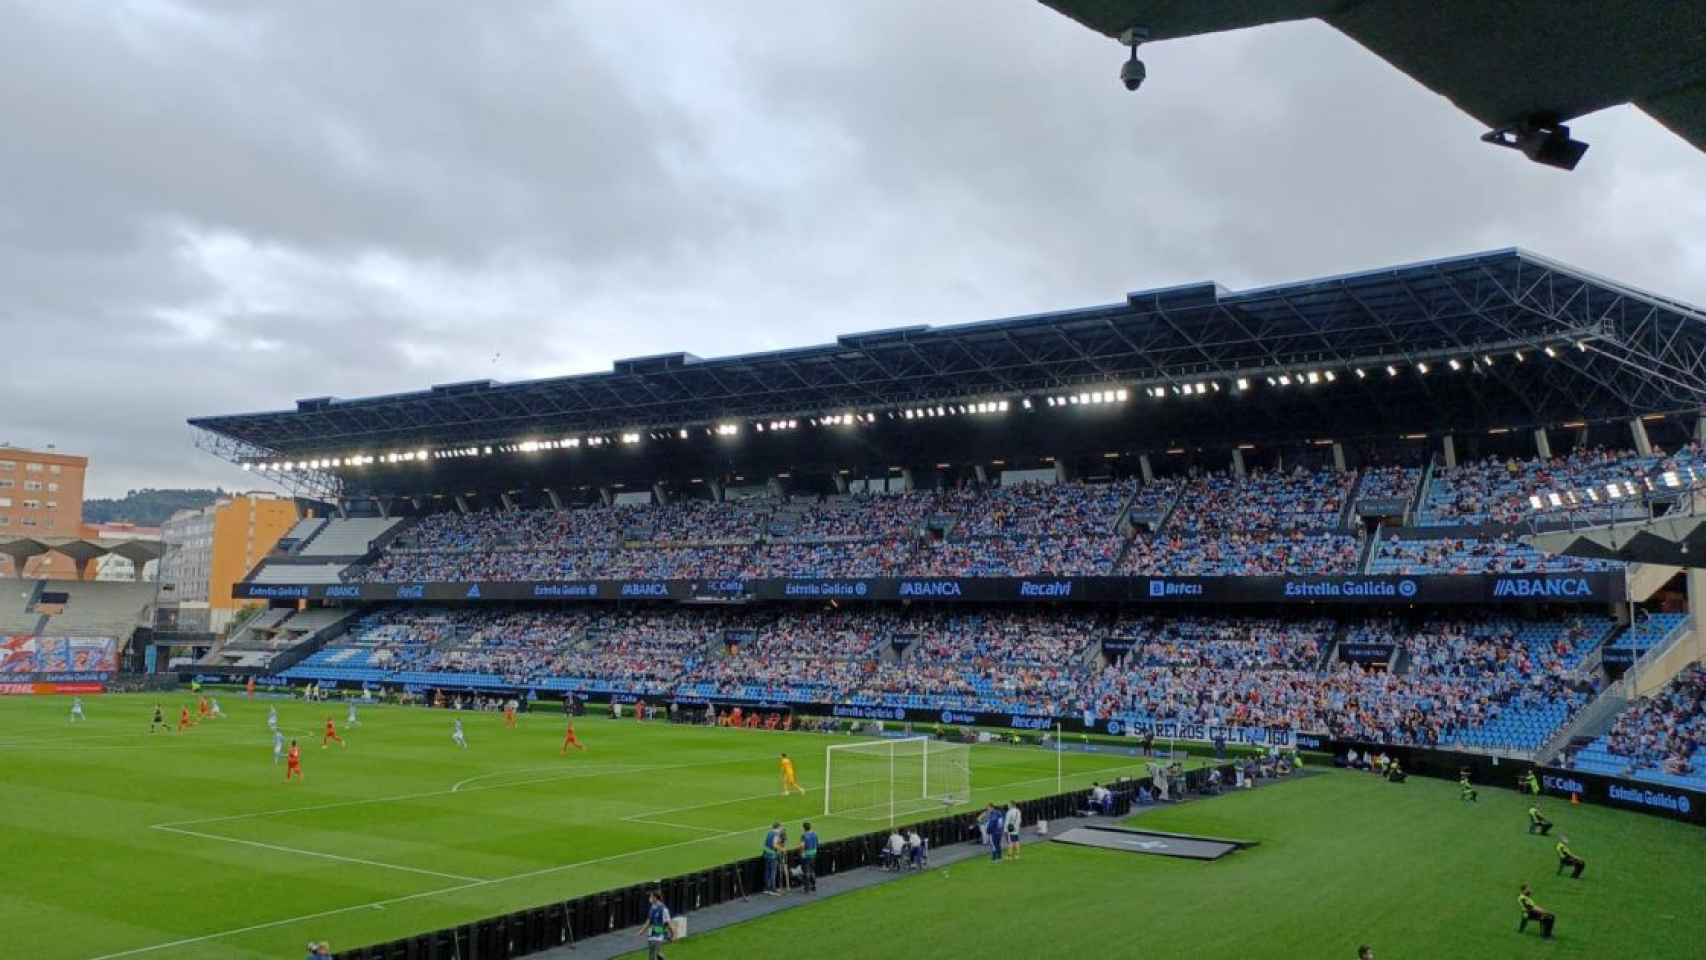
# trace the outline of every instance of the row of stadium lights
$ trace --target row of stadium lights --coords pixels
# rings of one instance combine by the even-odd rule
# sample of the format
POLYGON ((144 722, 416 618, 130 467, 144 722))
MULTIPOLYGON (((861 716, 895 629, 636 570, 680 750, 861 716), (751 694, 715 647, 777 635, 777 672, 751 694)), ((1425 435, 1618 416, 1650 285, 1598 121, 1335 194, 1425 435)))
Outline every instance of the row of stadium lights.
MULTIPOLYGON (((1304 370, 1293 373, 1282 373, 1266 376, 1267 383, 1273 387, 1305 386, 1336 382, 1338 375, 1334 370, 1304 370)), ((1178 396, 1201 396, 1222 390, 1220 384, 1214 381, 1207 381, 1145 388, 1146 395, 1156 399, 1163 399, 1170 394, 1178 396)), ((1470 357, 1467 364, 1472 370, 1495 365, 1495 356, 1489 353, 1478 357, 1470 357)), ((1247 392, 1250 388, 1249 378, 1239 377, 1232 383, 1236 392, 1247 392)), ((1414 363, 1414 370, 1421 375, 1429 375, 1434 368, 1425 360, 1414 363)), ((1465 362, 1460 358, 1450 358, 1445 362, 1452 372, 1464 370, 1465 362)), ((1397 378, 1402 371, 1402 366, 1387 363, 1383 368, 1389 378, 1397 378)), ((1368 378, 1369 370, 1357 366, 1351 370, 1360 381, 1368 378)), ((1558 354, 1555 347, 1548 345, 1540 349, 1547 358, 1556 358, 1558 354)), ((1526 362, 1524 351, 1516 350, 1510 355, 1518 363, 1526 362)), ((1586 341, 1577 341, 1576 348, 1584 353, 1587 349, 1586 341)))
MULTIPOLYGON (((545 441, 529 440, 506 444, 432 450, 396 451, 379 455, 356 454, 352 456, 289 461, 242 463, 242 469, 273 473, 487 456, 497 453, 525 453, 599 447, 615 444, 634 445, 642 441, 640 432, 625 432, 615 436, 570 437, 545 441)), ((959 415, 984 415, 1009 412, 1013 401, 1003 400, 915 407, 888 412, 889 417, 907 420, 931 419, 959 415)), ((1043 401, 1050 408, 1125 403, 1131 398, 1128 388, 1110 388, 1044 396, 1043 401)), ((1156 400, 1170 396, 1204 396, 1222 391, 1220 382, 1210 380, 1144 388, 1144 394, 1156 400)), ((1305 370, 1266 376, 1270 387, 1306 386, 1337 382, 1337 374, 1331 370, 1305 370)), ((805 422, 814 427, 853 426, 878 422, 876 413, 847 413, 809 418, 805 422)), ((781 432, 800 428, 798 418, 753 422, 756 432, 781 432)), ((703 429, 706 436, 731 437, 740 434, 740 423, 725 422, 703 429)), ((687 439, 691 432, 684 427, 675 431, 655 430, 649 434, 653 440, 687 439)), ((1469 359, 1470 368, 1495 365, 1492 353, 1469 359)), ((1240 376, 1231 385, 1239 394, 1250 390, 1250 379, 1240 376)), ((1549 494, 1555 509, 1577 494, 1549 494)), ((1413 369, 1425 376, 1433 370, 1426 361, 1417 361, 1413 369)), ((1402 368, 1390 363, 1383 367, 1389 378, 1397 378, 1402 368)), ((1463 361, 1455 357, 1446 361, 1452 372, 1463 369, 1463 361)), ((1546 509, 1546 503, 1538 496, 1530 498, 1535 510, 1546 509)), ((1556 358, 1557 350, 1550 344, 1541 348, 1546 357, 1556 358)), ((1022 410, 1034 409, 1031 397, 1019 400, 1022 410)), ((1363 368, 1351 368, 1360 381, 1370 374, 1363 368)), ((1511 353, 1516 363, 1526 362, 1523 350, 1511 353)), ((1620 497, 1614 483, 1607 488, 1607 497, 1620 497)), ((1597 491, 1589 490, 1581 495, 1591 500, 1597 497, 1597 491)), ((1586 352, 1586 343, 1578 340, 1576 349, 1586 352)))
POLYGON ((1532 495, 1528 500, 1534 511, 1547 511, 1637 498, 1662 492, 1660 486, 1676 490, 1684 489, 1683 473, 1687 476, 1687 488, 1692 489, 1698 486, 1702 479, 1692 467, 1684 467, 1682 473, 1672 469, 1661 474, 1656 485, 1652 477, 1642 477, 1639 484, 1629 481, 1608 483, 1603 488, 1591 487, 1578 491, 1551 492, 1532 495))

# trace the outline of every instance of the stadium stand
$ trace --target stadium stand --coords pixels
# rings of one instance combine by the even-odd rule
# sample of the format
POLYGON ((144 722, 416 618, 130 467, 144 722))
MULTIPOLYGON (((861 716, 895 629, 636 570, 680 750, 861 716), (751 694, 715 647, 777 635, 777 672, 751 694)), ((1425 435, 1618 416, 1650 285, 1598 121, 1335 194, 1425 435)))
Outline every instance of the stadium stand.
POLYGON ((1660 643, 1687 620, 1688 615, 1683 613, 1654 613, 1640 616, 1627 630, 1612 641, 1612 645, 1618 648, 1632 649, 1638 652, 1644 651, 1660 643))
POLYGON ((123 645, 142 621, 146 610, 154 597, 154 583, 116 581, 51 581, 43 581, 34 608, 40 636, 100 636, 117 638, 123 645), (63 595, 64 603, 50 603, 49 598, 63 595))
POLYGON ((359 557, 369 552, 371 543, 402 521, 398 519, 370 518, 329 519, 300 545, 297 552, 302 556, 325 557, 359 557))
POLYGON ((1169 720, 1238 725, 1276 724, 1386 742, 1533 751, 1589 699, 1592 689, 1573 677, 1614 629, 1611 619, 1584 615, 1533 620, 1474 613, 1422 619, 1305 618, 1126 614, 1113 618, 1075 609, 934 606, 732 610, 668 607, 609 608, 499 605, 487 608, 387 607, 367 614, 342 638, 284 673, 293 679, 498 689, 523 684, 549 691, 873 705, 901 708, 1075 715, 1083 711, 1128 721, 1169 720), (1398 653, 1385 668, 1331 660, 1340 637, 1349 642, 1390 644, 1398 653), (1105 660, 1103 646, 1124 652, 1105 660))
POLYGON ((333 584, 342 582, 346 564, 338 563, 305 564, 301 563, 285 563, 268 561, 263 563, 247 581, 258 584, 333 584))
POLYGON ((1546 554, 1519 540, 1513 532, 1489 537, 1459 537, 1413 538, 1400 534, 1381 537, 1371 558, 1369 572, 1377 574, 1451 574, 1593 572, 1622 569, 1622 562, 1546 554))
POLYGON ((1644 508, 1631 499, 1620 505, 1616 500, 1631 495, 1606 492, 1608 484, 1640 484, 1648 478, 1661 482, 1666 471, 1702 467, 1701 446, 1693 442, 1669 457, 1656 453, 1646 457, 1631 451, 1587 446, 1552 460, 1490 457, 1435 470, 1417 518, 1421 526, 1467 526, 1489 524, 1512 524, 1535 511, 1531 498, 1540 497, 1543 512, 1584 523, 1604 523, 1615 517, 1639 516, 1644 508), (1594 488, 1599 502, 1564 497, 1594 488))
POLYGON ((1307 470, 1300 468, 1289 471, 1256 471, 1242 479, 1228 473, 1209 473, 1193 478, 1185 487, 1176 506, 1161 532, 1134 539, 1118 569, 1126 574, 1216 576, 1354 573, 1361 559, 1362 540, 1341 529, 1345 507, 1356 475, 1334 470, 1307 470))
POLYGON ((1626 776, 1686 789, 1706 790, 1706 664, 1697 663, 1680 672, 1660 693, 1630 703, 1614 720, 1609 731, 1575 754, 1571 766, 1585 771, 1614 776, 1626 776))

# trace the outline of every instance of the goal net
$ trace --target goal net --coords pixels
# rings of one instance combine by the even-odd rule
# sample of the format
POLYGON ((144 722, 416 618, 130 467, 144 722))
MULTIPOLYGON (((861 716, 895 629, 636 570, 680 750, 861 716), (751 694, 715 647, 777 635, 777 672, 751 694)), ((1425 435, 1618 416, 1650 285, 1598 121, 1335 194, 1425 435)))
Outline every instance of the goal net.
POLYGON ((904 738, 828 746, 825 761, 825 815, 839 815, 855 819, 884 820, 968 802, 971 788, 970 750, 968 745, 948 743, 925 737, 904 738))

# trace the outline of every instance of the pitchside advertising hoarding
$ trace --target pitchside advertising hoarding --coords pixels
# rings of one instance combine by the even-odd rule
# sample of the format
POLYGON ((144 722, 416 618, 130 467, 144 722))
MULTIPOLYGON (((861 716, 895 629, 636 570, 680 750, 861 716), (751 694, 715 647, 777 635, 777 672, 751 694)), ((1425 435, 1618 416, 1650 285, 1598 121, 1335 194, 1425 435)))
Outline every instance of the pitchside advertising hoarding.
POLYGON ((1582 802, 1608 805, 1706 825, 1706 793, 1670 786, 1549 767, 1539 770, 1543 792, 1564 797, 1577 796, 1582 802))
POLYGON ((852 601, 924 600, 950 602, 1093 602, 1138 601, 1194 603, 1388 603, 1463 604, 1542 602, 1600 604, 1624 599, 1624 577, 1610 572, 1470 576, 1433 575, 1411 576, 1387 575, 1294 577, 1102 577, 657 580, 467 583, 237 584, 234 593, 245 599, 386 601, 649 600, 706 601, 753 600, 852 601))

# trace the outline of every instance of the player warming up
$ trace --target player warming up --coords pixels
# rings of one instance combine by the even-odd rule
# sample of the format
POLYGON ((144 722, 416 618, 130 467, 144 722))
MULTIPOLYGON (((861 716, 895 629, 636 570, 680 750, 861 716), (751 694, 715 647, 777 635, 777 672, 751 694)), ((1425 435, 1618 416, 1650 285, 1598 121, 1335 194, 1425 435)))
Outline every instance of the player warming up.
POLYGON ((336 730, 334 722, 329 715, 325 720, 325 729, 322 742, 322 748, 326 749, 329 743, 334 741, 339 743, 341 747, 347 747, 347 743, 339 736, 336 730))
POLYGON ((301 750, 297 741, 291 740, 287 756, 287 771, 286 780, 287 784, 291 779, 301 780, 303 776, 301 766, 301 750))
POLYGON ((453 729, 451 734, 453 742, 463 749, 467 749, 468 745, 466 741, 460 718, 453 720, 453 729))
POLYGON ((565 735, 560 751, 560 756, 566 755, 567 750, 571 747, 577 750, 583 751, 587 748, 579 741, 574 728, 572 717, 567 720, 565 735))
POLYGON ((1564 869, 1573 868, 1572 879, 1580 879, 1585 866, 1585 860, 1576 855, 1569 845, 1569 837, 1561 834, 1559 842, 1554 845, 1559 858, 1558 868, 1555 874, 1561 874, 1564 869))
POLYGON ((1519 934, 1525 929, 1529 921, 1537 921, 1540 925, 1543 939, 1550 939, 1556 919, 1555 914, 1542 908, 1534 901, 1530 886, 1526 883, 1521 885, 1518 901, 1522 916, 1518 930, 1519 934))
POLYGON ((82 700, 80 696, 74 698, 71 705, 68 723, 72 723, 85 720, 82 700))
POLYGON ((787 797, 791 791, 796 791, 803 796, 806 792, 798 783, 795 769, 792 759, 785 753, 781 753, 779 762, 782 792, 782 796, 787 797))

